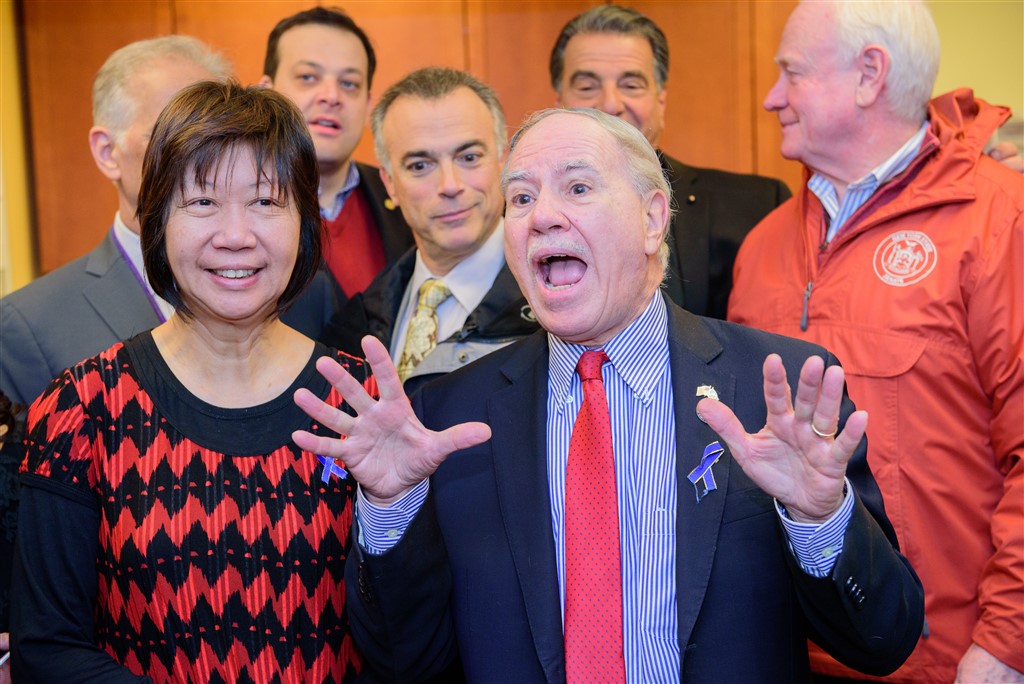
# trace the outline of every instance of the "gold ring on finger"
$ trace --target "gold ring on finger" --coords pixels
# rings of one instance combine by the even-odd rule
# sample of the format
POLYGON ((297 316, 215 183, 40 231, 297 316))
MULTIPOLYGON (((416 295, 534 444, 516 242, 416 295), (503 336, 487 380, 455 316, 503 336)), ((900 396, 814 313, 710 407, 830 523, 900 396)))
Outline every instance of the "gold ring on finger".
POLYGON ((812 420, 811 427, 812 431, 818 436, 825 439, 834 438, 837 432, 837 428, 833 428, 831 432, 826 433, 821 431, 816 427, 812 420))

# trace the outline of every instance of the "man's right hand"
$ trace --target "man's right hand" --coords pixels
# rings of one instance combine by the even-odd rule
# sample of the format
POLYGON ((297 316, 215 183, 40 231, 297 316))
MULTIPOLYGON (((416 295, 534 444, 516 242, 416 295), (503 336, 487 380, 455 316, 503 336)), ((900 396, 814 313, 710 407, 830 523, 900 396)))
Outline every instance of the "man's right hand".
POLYGON ((314 420, 341 435, 340 439, 316 435, 306 431, 295 431, 292 438, 300 448, 316 454, 339 459, 362 487, 365 496, 374 504, 389 505, 411 488, 432 474, 450 453, 477 445, 490 439, 491 430, 485 423, 463 423, 437 433, 425 428, 412 410, 394 365, 382 343, 371 335, 362 339, 363 351, 376 379, 380 396, 379 400, 370 396, 360 382, 347 373, 333 358, 321 357, 317 362, 317 369, 335 388, 358 416, 352 416, 325 403, 305 388, 297 390, 294 396, 295 403, 314 420))

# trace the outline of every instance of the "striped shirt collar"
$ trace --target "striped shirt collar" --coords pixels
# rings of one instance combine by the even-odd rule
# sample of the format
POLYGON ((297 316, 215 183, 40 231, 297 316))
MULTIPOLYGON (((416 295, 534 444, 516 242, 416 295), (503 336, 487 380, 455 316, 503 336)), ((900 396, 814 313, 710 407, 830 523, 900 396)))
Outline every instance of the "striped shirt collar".
POLYGON ((830 242, 853 213, 867 202, 879 187, 905 170, 917 155, 929 127, 929 122, 925 121, 917 132, 900 148, 891 156, 862 178, 848 185, 841 203, 834 185, 823 176, 815 172, 808 182, 808 188, 819 198, 830 220, 826 239, 830 242))
MULTIPOLYGON (((640 401, 647 404, 653 399, 656 384, 668 362, 667 321, 667 307, 659 289, 641 315, 603 347, 614 369, 640 401)), ((565 397, 569 392, 575 377, 575 368, 582 353, 588 349, 583 345, 568 343, 548 332, 549 346, 549 392, 557 397, 565 397)))

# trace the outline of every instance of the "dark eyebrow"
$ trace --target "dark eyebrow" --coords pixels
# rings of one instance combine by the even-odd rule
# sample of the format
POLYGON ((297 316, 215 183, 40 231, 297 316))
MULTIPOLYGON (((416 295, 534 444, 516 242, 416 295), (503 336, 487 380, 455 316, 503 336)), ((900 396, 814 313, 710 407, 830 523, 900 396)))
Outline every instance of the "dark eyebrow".
POLYGON ((575 84, 579 80, 585 79, 589 79, 600 80, 596 73, 589 71, 575 71, 571 76, 569 80, 570 85, 575 84))
POLYGON ((431 152, 427 150, 412 150, 402 155, 401 160, 403 165, 409 161, 415 159, 420 159, 425 158, 430 159, 434 159, 435 155, 431 152))
MULTIPOLYGON (((401 159, 403 164, 412 159, 422 159, 420 158, 434 159, 440 156, 437 152, 432 150, 421 149, 419 150, 411 150, 403 155, 401 159)), ((486 148, 485 143, 481 140, 472 140, 461 144, 454 150, 454 154, 457 155, 469 149, 477 146, 486 148)))
POLYGON ((482 147, 486 149, 485 141, 479 140, 473 140, 462 144, 458 146, 455 150, 456 155, 466 151, 467 150, 474 147, 482 147))
POLYGON ((617 80, 627 79, 631 78, 635 78, 639 79, 644 82, 644 85, 648 83, 647 75, 641 71, 630 70, 632 71, 627 71, 619 75, 617 80))
MULTIPOLYGON (((321 71, 326 71, 326 68, 321 64, 312 60, 300 60, 294 64, 293 68, 296 67, 306 66, 321 71)), ((363 76, 363 71, 356 67, 348 67, 341 70, 341 75, 348 75, 355 74, 353 75, 363 76)))

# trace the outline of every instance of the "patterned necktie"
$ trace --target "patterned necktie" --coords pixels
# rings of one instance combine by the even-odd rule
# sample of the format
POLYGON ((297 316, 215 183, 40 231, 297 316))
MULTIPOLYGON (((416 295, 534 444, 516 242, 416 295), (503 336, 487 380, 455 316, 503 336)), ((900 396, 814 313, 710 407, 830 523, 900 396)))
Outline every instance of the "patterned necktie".
POLYGON ((600 368, 609 359, 605 351, 585 351, 576 366, 583 384, 583 400, 571 435, 565 487, 566 571, 564 632, 567 680, 569 684, 625 682, 622 624, 622 591, 619 525, 615 469, 609 412, 600 368))
POLYGON ((400 379, 404 382, 414 369, 437 344, 438 322, 436 308, 452 294, 443 281, 436 279, 428 279, 419 288, 417 307, 409 323, 405 345, 397 368, 400 379))

